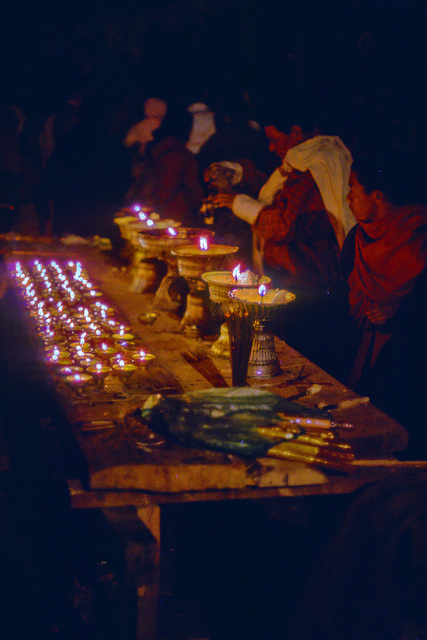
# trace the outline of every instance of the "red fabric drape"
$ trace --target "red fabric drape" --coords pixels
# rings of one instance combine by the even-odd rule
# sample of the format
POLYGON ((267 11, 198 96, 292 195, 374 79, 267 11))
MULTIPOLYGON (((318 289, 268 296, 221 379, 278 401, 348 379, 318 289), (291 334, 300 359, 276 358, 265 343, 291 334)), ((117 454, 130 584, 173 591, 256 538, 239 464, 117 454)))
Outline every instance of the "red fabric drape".
POLYGON ((410 205, 394 210, 387 218, 375 223, 360 224, 356 233, 355 246, 355 266, 348 279, 350 289, 349 298, 351 313, 356 319, 362 321, 366 314, 375 304, 387 310, 389 318, 394 316, 403 298, 410 292, 416 279, 424 269, 427 261, 427 207, 419 205, 410 205))

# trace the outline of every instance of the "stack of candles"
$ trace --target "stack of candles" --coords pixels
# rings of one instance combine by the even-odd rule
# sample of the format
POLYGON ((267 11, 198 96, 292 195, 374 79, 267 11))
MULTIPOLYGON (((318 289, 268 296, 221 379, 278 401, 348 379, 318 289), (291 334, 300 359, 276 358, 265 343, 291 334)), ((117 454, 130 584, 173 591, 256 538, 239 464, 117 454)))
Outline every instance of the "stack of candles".
POLYGON ((232 376, 232 387, 238 387, 246 386, 247 374, 253 339, 253 322, 248 311, 245 310, 241 305, 231 304, 228 313, 226 314, 230 346, 230 353, 232 376))
POLYGON ((14 275, 26 304, 37 325, 38 334, 44 342, 48 365, 72 388, 80 393, 92 380, 102 385, 110 373, 114 373, 122 380, 126 380, 138 368, 145 367, 155 357, 151 354, 145 353, 145 359, 140 355, 127 359, 123 352, 125 348, 137 350, 131 328, 121 321, 115 309, 102 300, 103 294, 92 284, 88 275, 79 262, 69 262, 61 267, 54 259, 45 265, 39 260, 34 260, 31 264, 23 266, 19 261, 15 264, 14 275))

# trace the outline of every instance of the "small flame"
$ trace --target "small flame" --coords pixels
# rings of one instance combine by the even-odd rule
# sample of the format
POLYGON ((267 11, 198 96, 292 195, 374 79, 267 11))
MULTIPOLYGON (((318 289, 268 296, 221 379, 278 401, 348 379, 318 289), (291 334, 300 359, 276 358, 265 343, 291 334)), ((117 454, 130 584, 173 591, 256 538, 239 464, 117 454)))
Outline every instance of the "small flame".
POLYGON ((124 367, 125 363, 123 359, 120 359, 118 363, 120 367, 124 367))
POLYGON ((136 213, 140 212, 141 210, 141 206, 139 204, 135 204, 133 207, 133 211, 136 213))
POLYGON ((208 245, 208 241, 207 237, 203 236, 202 235, 199 239, 199 246, 200 250, 205 251, 207 251, 209 247, 208 245))
POLYGON ((177 231, 172 227, 168 227, 167 232, 168 232, 170 236, 175 237, 177 235, 177 231))
POLYGON ((145 358, 146 354, 144 350, 140 350, 139 355, 141 358, 145 358))
POLYGON ((154 221, 150 219, 149 218, 146 222, 147 226, 150 227, 154 226, 154 221))
POLYGON ((106 351, 108 349, 108 345, 104 343, 103 342, 101 346, 102 350, 106 351))
POLYGON ((258 292, 262 301, 262 298, 266 293, 267 290, 265 285, 263 284, 261 284, 258 289, 258 292))
POLYGON ((235 283, 237 283, 241 273, 240 268, 240 264, 239 264, 233 269, 232 273, 235 283))
POLYGON ((78 373, 74 375, 74 380, 79 381, 80 381, 80 376, 78 373))
POLYGON ((102 368, 102 365, 100 364, 96 364, 96 368, 99 372, 102 368))
POLYGON ((143 212, 141 211, 138 215, 138 216, 141 221, 145 221, 147 219, 147 215, 143 212))

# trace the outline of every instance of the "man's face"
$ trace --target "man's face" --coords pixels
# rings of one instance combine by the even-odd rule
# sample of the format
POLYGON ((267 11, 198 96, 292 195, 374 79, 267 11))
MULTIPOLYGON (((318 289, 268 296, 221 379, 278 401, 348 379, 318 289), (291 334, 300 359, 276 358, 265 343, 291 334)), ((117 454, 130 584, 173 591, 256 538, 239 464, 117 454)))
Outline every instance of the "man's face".
POLYGON ((277 155, 279 158, 283 159, 290 148, 295 144, 292 138, 292 134, 287 134, 278 130, 277 128, 271 125, 272 126, 266 126, 264 129, 266 135, 269 140, 269 150, 277 155))
POLYGON ((350 208, 357 220, 362 223, 371 221, 375 218, 377 211, 377 204, 374 194, 367 194, 364 188, 358 180, 357 174, 355 171, 351 171, 349 181, 350 190, 347 196, 350 208))

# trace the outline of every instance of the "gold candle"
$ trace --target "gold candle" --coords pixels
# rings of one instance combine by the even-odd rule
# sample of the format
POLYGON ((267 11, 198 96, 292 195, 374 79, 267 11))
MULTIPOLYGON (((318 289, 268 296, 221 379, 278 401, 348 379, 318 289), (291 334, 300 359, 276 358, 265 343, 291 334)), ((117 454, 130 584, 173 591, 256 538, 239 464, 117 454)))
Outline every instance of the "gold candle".
POLYGON ((154 354, 144 352, 143 350, 133 352, 132 358, 135 364, 140 367, 144 368, 148 368, 152 364, 156 357, 154 354))
POLYGON ((83 373, 75 373, 65 377, 65 382, 72 388, 77 391, 83 390, 89 383, 92 379, 91 375, 83 373))
POLYGON ((112 367, 117 376, 122 380, 126 380, 130 378, 136 370, 138 368, 133 364, 125 363, 125 360, 120 360, 118 363, 113 365, 112 367))
POLYGON ((110 367, 104 364, 98 363, 88 366, 87 371, 93 378, 97 383, 103 386, 105 379, 111 371, 110 367))

